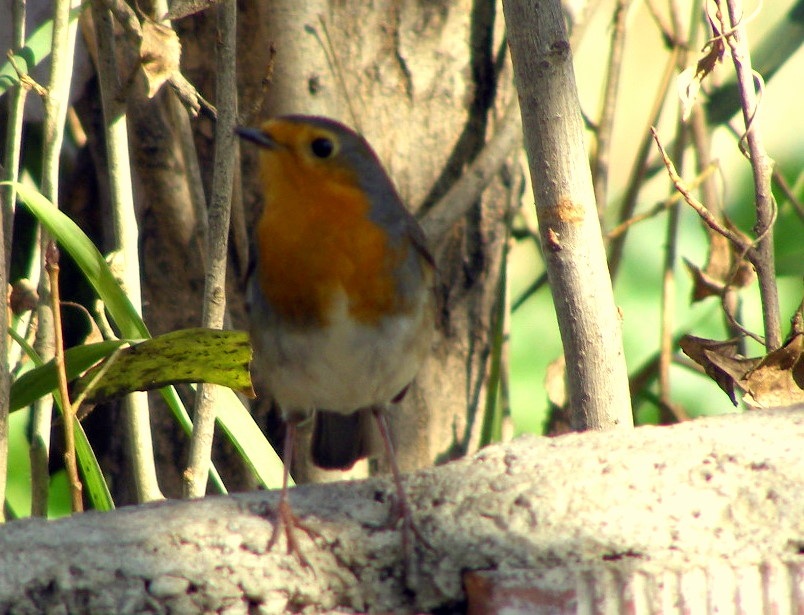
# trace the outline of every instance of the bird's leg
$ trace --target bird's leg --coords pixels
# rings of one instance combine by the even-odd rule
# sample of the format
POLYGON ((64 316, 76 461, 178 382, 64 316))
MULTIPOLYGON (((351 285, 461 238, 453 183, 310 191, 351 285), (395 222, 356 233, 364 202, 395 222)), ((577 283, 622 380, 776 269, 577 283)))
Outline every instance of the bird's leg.
POLYGON ((401 474, 398 466, 384 406, 373 406, 372 412, 376 420, 384 444, 391 469, 397 493, 397 499, 396 510, 397 520, 401 518, 403 522, 402 541, 403 551, 407 560, 410 554, 410 534, 414 535, 424 546, 432 550, 432 546, 423 536, 414 522, 412 512, 402 484, 401 474))
POLYGON ((298 528, 310 535, 317 535, 317 533, 305 526, 293 512, 288 498, 288 480, 293 453, 296 431, 296 422, 289 420, 286 424, 286 429, 283 453, 283 478, 279 504, 277 510, 277 518, 266 550, 270 551, 276 543, 283 528, 286 538, 288 554, 295 554, 303 566, 313 568, 302 552, 296 537, 295 528, 298 528))

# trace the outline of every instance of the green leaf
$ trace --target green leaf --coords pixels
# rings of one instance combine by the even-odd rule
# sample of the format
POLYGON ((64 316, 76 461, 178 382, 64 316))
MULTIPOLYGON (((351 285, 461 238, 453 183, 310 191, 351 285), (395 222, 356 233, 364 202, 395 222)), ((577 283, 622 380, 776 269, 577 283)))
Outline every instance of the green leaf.
MULTIPOLYGON (((37 399, 54 391, 57 386, 57 377, 54 360, 52 360, 27 372, 13 382, 10 392, 10 411, 18 410, 31 404, 37 399)), ((99 361, 107 357, 123 344, 123 340, 111 340, 103 342, 78 346, 68 349, 65 353, 65 369, 68 381, 73 379, 99 361)))
POLYGON ((74 433, 77 461, 83 477, 86 490, 93 508, 100 511, 109 511, 115 508, 112 497, 96 457, 80 422, 74 417, 74 433))
MULTIPOLYGON (((284 468, 283 463, 256 423, 248 410, 232 390, 228 389, 222 389, 219 394, 219 403, 217 420, 218 424, 239 452, 263 487, 267 489, 276 489, 280 487, 284 468)), ((288 485, 294 485, 292 478, 288 477, 288 485)))
POLYGON ((104 258, 85 234, 71 219, 52 204, 47 198, 31 187, 21 183, 15 183, 19 197, 47 230, 71 256, 103 302, 121 333, 121 338, 140 339, 151 337, 147 328, 114 276, 104 258))
POLYGON ((199 328, 175 331, 147 340, 122 350, 114 355, 113 359, 91 369, 76 382, 76 394, 88 389, 87 401, 97 402, 125 395, 131 392, 156 389, 170 384, 204 382, 219 384, 253 396, 249 371, 251 352, 248 334, 243 331, 223 331, 199 328), (92 384, 99 370, 105 370, 102 377, 92 384))
MULTIPOLYGON (((114 509, 114 503, 93 450, 79 421, 74 418, 75 436, 75 446, 77 462, 81 469, 88 497, 91 504, 96 510, 105 511, 114 509)), ((18 389, 24 392, 19 395, 27 395, 26 391, 42 379, 49 378, 47 367, 49 364, 54 383, 51 389, 55 388, 56 373, 51 361, 45 365, 38 353, 28 345, 25 351, 37 367, 18 379, 12 386, 12 392, 21 380, 24 384, 18 389), (39 373, 26 383, 25 378, 35 372, 39 373)), ((83 352, 79 350, 71 354, 78 357, 73 363, 79 364, 82 360, 89 360, 94 352, 99 352, 105 343, 91 345, 90 351, 83 352)), ((63 418, 64 414, 60 397, 54 395, 54 400, 63 418)), ((114 341, 118 347, 122 342, 114 341)), ((30 467, 28 463, 27 471, 30 475, 30 467)), ((90 366, 98 360, 89 362, 90 366)), ((32 400, 42 395, 37 395, 32 400)), ((113 349, 107 351, 113 353, 113 349)))
MULTIPOLYGON (((52 205, 46 198, 31 187, 16 182, 19 198, 31 211, 70 255, 93 286, 125 339, 151 338, 147 328, 116 281, 105 261, 92 243, 72 220, 52 205)), ((282 466, 281 461, 244 405, 230 389, 222 389, 221 404, 223 410, 218 412, 218 423, 251 468, 262 485, 269 489, 281 485, 282 466)), ((189 434, 193 428, 190 417, 173 387, 164 387, 160 392, 182 429, 189 434)), ((221 492, 226 492, 214 466, 211 470, 212 478, 221 492)))

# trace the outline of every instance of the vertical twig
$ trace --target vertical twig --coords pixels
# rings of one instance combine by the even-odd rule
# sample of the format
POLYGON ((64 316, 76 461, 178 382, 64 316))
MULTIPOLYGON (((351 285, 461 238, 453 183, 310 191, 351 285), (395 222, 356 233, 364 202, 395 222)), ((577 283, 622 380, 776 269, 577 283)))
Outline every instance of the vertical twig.
POLYGON ((48 274, 50 284, 54 326, 55 349, 54 360, 58 381, 58 388, 61 401, 65 444, 64 459, 70 487, 72 506, 73 512, 83 512, 82 484, 78 472, 76 456, 74 428, 75 410, 70 401, 65 369, 63 337, 60 304, 59 277, 59 252, 54 242, 50 240, 45 251, 45 267, 48 274))
MULTIPOLYGON (((20 82, 9 90, 7 99, 8 111, 6 130, 5 153, 3 164, 5 172, 3 179, 12 183, 1 188, 4 194, 3 213, 4 261, 10 264, 13 233, 13 224, 16 201, 16 189, 13 183, 17 181, 20 160, 25 101, 27 94, 27 89, 20 82)), ((12 46, 15 51, 21 49, 25 43, 26 0, 12 0, 12 46)))
MULTIPOLYGON (((754 230, 757 236, 756 248, 756 258, 752 260, 756 270, 762 303, 766 351, 772 351, 782 346, 779 300, 775 269, 773 231, 776 214, 776 205, 771 188, 771 180, 774 161, 768 156, 763 143, 761 124, 761 113, 755 85, 745 26, 742 22, 743 13, 741 0, 725 0, 732 31, 724 30, 735 68, 746 132, 745 136, 754 179, 756 218, 754 230)), ((719 12, 722 0, 717 0, 719 12)))
MULTIPOLYGON (((675 322, 675 303, 676 299, 675 268, 677 257, 678 231, 680 215, 680 208, 677 204, 668 210, 667 223, 665 237, 665 250, 662 269, 662 289, 661 308, 660 349, 658 371, 661 423, 666 424, 672 421, 672 417, 667 410, 672 407, 670 369, 675 349, 674 345, 673 334, 675 322)), ((677 123, 674 157, 681 164, 685 142, 685 130, 680 117, 677 123)))
MULTIPOLYGON (((42 194, 58 207, 59 157, 61 150, 73 65, 77 20, 70 21, 71 0, 56 0, 54 7, 50 78, 44 102, 43 161, 42 194)), ((47 510, 49 441, 51 428, 52 396, 46 396, 35 402, 32 423, 31 449, 32 497, 32 515, 44 516, 47 510)), ((41 276, 38 290, 40 301, 37 309, 38 325, 35 348, 45 362, 54 356, 53 315, 50 305, 50 290, 47 276, 41 276)), ((41 268, 44 268, 44 250, 49 240, 42 232, 41 247, 41 268)))
MULTIPOLYGON (((510 238, 506 237, 503 243, 503 253, 501 259, 501 270, 498 285, 497 299, 494 304, 491 322, 492 335, 491 352, 486 399, 479 446, 483 447, 489 444, 502 441, 503 415, 502 401, 499 394, 502 380, 504 367, 503 360, 505 341, 506 314, 509 308, 507 277, 507 270, 510 238)), ((505 222, 506 234, 510 233, 510 220, 506 217, 505 222)))
MULTIPOLYGON (((2 222, 0 226, 0 248, 3 252, 0 256, 0 290, 2 297, 0 304, 0 364, 0 503, 5 501, 8 460, 8 428, 9 422, 8 403, 10 388, 9 357, 6 331, 9 325, 7 300, 8 272, 11 256, 12 239, 16 194, 13 184, 17 179, 22 139, 23 113, 26 95, 26 91, 22 84, 17 84, 8 92, 8 107, 6 131, 5 154, 3 164, 5 171, 3 179, 13 183, 0 189, 0 208, 2 208, 2 222)), ((26 0, 13 0, 11 4, 12 38, 11 45, 15 51, 24 46, 25 34, 26 0)), ((0 508, 0 522, 5 521, 5 510, 0 508)))
MULTIPOLYGON (((98 50, 97 60, 104 119, 108 171, 114 235, 116 249, 115 256, 120 265, 118 269, 123 289, 137 312, 142 313, 138 247, 139 240, 131 177, 125 104, 120 95, 121 85, 118 73, 112 16, 110 12, 100 0, 91 2, 98 50)), ((129 395, 122 401, 127 438, 127 446, 132 465, 137 498, 141 502, 150 501, 162 498, 157 479, 152 440, 147 393, 137 392, 129 395)))
MULTIPOLYGON (((0 300, 0 502, 5 502, 8 459, 10 375, 8 359, 8 342, 9 336, 7 336, 9 307, 8 302, 8 278, 5 249, 0 248, 0 292, 2 296, 0 300)), ((0 246, 3 245, 5 232, 4 225, 0 221, 0 246)), ((6 208, 6 195, 0 191, 0 207, 6 208)), ((0 507, 0 524, 6 520, 4 510, 0 507)))
MULTIPOLYGON (((647 168, 647 162, 652 144, 652 139, 649 128, 657 123, 669 88, 672 82, 676 69, 677 48, 674 47, 667 61, 662 78, 654 99, 654 103, 649 115, 642 142, 640 144, 630 173, 626 191, 619 213, 619 222, 622 223, 631 218, 635 210, 639 193, 641 189, 647 168)), ((621 261, 627 233, 623 233, 614 238, 609 247, 609 269, 612 279, 616 279, 621 261)))
MULTIPOLYGON (((676 287, 675 268, 677 260, 678 232, 680 217, 680 208, 677 204, 668 210, 662 280, 660 347, 658 371, 659 389, 659 406, 661 423, 675 422, 675 417, 671 411, 673 407, 671 379, 670 375, 675 347, 674 334, 675 320, 676 287)), ((685 68, 687 60, 686 49, 690 47, 689 40, 692 36, 692 24, 687 33, 682 18, 678 0, 671 0, 669 4, 672 24, 674 45, 677 50, 676 63, 679 72, 685 68)), ((681 110, 678 110, 673 158, 678 161, 679 168, 683 163, 687 137, 681 110)), ((697 3, 693 2, 690 24, 695 23, 697 14, 697 3)))
POLYGON ((583 135, 583 126, 570 50, 559 0, 544 0, 536 11, 530 2, 508 0, 503 3, 516 82, 543 249, 566 360, 572 428, 577 430, 631 427, 633 423, 620 322, 609 277, 583 135))
POLYGON ((592 175, 595 194, 599 215, 605 210, 608 200, 607 194, 611 144, 615 114, 620 86, 620 80, 626 36, 626 23, 631 0, 618 0, 615 8, 614 25, 612 33, 606 83, 596 137, 597 145, 592 167, 592 175))
MULTIPOLYGON (((14 183, 18 178, 22 147, 22 135, 25 101, 29 90, 20 83, 10 89, 7 96, 8 108, 4 163, 4 178, 13 184, 0 187, 0 194, 6 194, 2 212, 4 231, 5 263, 10 268, 13 240, 13 224, 16 206, 16 187, 14 183)), ((12 0, 12 44, 15 50, 22 48, 25 43, 26 0, 12 0)), ((31 310, 20 316, 15 324, 15 332, 24 338, 31 332, 31 322, 34 318, 35 311, 31 310)), ((37 286, 40 279, 41 269, 39 265, 38 245, 33 251, 27 277, 33 286, 37 286)), ((13 366, 21 357, 23 348, 19 345, 13 345, 8 351, 8 365, 13 366)))
MULTIPOLYGON (((696 104, 691 114, 691 137, 695 151, 698 172, 709 167, 713 162, 711 152, 711 142, 707 130, 706 115, 704 110, 700 104, 696 104)), ((722 205, 715 177, 710 175, 704 179, 701 185, 702 200, 714 215, 719 216, 722 212, 722 205)), ((734 320, 739 321, 741 308, 739 293, 733 286, 729 285, 723 291, 722 301, 727 314, 731 314, 734 320)), ((724 314, 724 323, 728 332, 728 337, 739 340, 740 348, 737 353, 745 355, 744 345, 745 341, 739 329, 733 325, 732 319, 724 314)), ((715 252, 717 246, 728 244, 726 238, 704 225, 705 230, 709 237, 710 253, 715 252)))
MULTIPOLYGON (((216 7, 218 29, 216 103, 218 111, 215 140, 215 158, 208 228, 206 270, 203 315, 203 326, 220 329, 223 325, 226 305, 225 296, 228 236, 231 210, 232 182, 234 173, 235 148, 234 131, 236 120, 236 2, 223 2, 216 7)), ((203 383, 198 386, 188 466, 184 478, 184 492, 186 497, 200 497, 205 494, 210 465, 216 415, 216 385, 203 383)))

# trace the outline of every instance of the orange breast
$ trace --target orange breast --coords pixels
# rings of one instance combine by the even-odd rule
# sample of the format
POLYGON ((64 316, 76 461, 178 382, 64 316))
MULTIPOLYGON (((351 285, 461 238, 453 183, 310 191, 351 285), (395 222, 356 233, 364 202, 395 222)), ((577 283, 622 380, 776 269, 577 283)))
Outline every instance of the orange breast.
POLYGON ((279 315, 296 324, 326 324, 330 306, 341 289, 347 294, 349 314, 362 323, 376 323, 382 316, 398 309, 393 268, 403 256, 403 249, 391 247, 385 233, 368 219, 370 204, 355 182, 344 176, 349 171, 342 171, 339 176, 303 169, 288 158, 292 153, 267 155, 263 163, 265 209, 258 224, 258 272, 263 292, 279 315))

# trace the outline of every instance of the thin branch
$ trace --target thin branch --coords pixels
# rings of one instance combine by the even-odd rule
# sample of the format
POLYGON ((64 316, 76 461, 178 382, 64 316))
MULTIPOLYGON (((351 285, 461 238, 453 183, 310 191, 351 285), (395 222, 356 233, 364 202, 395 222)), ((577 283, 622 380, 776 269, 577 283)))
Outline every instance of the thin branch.
POLYGON ((517 310, 532 296, 540 289, 548 283, 547 273, 545 271, 525 289, 511 304, 511 311, 513 312, 517 310))
MULTIPOLYGON (((783 194, 786 200, 790 203, 794 210, 801 219, 804 220, 804 203, 797 197, 797 193, 801 190, 799 188, 790 186, 782 173, 778 168, 774 168, 773 175, 773 179, 776 185, 783 194)), ((804 178, 804 171, 803 169, 799 177, 800 179, 804 178)))
POLYGON ((522 125, 518 104, 512 100, 500 122, 494 135, 486 144, 463 175, 437 203, 424 214, 421 223, 432 245, 439 245, 444 234, 471 209, 493 177, 499 172, 508 157, 521 145, 522 125))
POLYGON ((692 207, 710 228, 728 239, 743 252, 747 254, 753 249, 753 244, 745 239, 742 235, 731 229, 722 225, 706 207, 692 194, 691 189, 678 174, 674 164, 666 152, 658 136, 656 129, 652 127, 651 132, 668 172, 669 176, 676 188, 682 195, 687 203, 692 207))
MULTIPOLYGON (((704 110, 700 104, 696 104, 692 110, 691 121, 691 138, 696 154, 697 169, 712 167, 711 150, 711 144, 704 110)), ((740 352, 744 355, 744 341, 738 334, 740 329, 734 326, 733 322, 739 322, 740 318, 741 304, 737 289, 727 284, 721 294, 721 301, 730 338, 740 338, 740 352)), ((701 188, 702 200, 714 215, 719 215, 722 210, 722 204, 715 178, 710 175, 702 184, 701 188)), ((727 241, 711 229, 705 226, 709 236, 710 254, 720 242, 727 241)))
MULTIPOLYGON (((621 223, 632 217, 636 208, 638 198, 648 167, 647 163, 651 147, 651 137, 648 129, 657 123, 669 89, 676 71, 677 48, 673 48, 668 58, 663 75, 655 96, 653 106, 649 114, 643 138, 633 163, 626 190, 619 213, 619 219, 621 223)), ((609 247, 609 269, 612 280, 615 280, 618 273, 627 234, 622 234, 614 239, 609 247)))
POLYGON ((645 4, 656 26, 659 30, 668 47, 677 47, 674 37, 673 29, 671 25, 658 9, 655 4, 655 0, 646 0, 645 4))
MULTIPOLYGON (((216 7, 218 28, 216 101, 218 110, 215 139, 215 158, 212 193, 209 215, 207 243, 207 256, 202 326, 219 329, 223 327, 226 303, 225 297, 228 241, 231 212, 232 185, 234 173, 235 147, 234 131, 237 111, 235 62, 236 58, 236 32, 237 6, 235 2, 223 2, 216 7)), ((217 386, 201 382, 197 392, 188 466, 184 474, 184 493, 186 497, 202 497, 205 493, 210 468, 212 443, 217 410, 216 406, 217 386)))
MULTIPOLYGON (((678 414, 672 399, 671 366, 676 345, 673 336, 675 325, 676 285, 676 266, 678 246, 678 233, 680 218, 680 207, 674 207, 668 210, 662 277, 662 286, 660 316, 659 391, 660 422, 665 423, 669 422, 678 414)), ((673 31, 673 40, 678 52, 676 56, 676 64, 679 71, 683 70, 687 61, 689 41, 693 27, 686 28, 678 0, 671 0, 669 4, 670 14, 673 31)), ((687 136, 684 120, 684 110, 680 109, 676 122, 676 138, 673 146, 675 159, 683 165, 687 136)), ((697 3, 693 3, 690 23, 697 23, 696 15, 697 3)))
MULTIPOLYGON (((51 58, 51 70, 44 105, 45 110, 42 161, 42 194, 58 207, 59 166, 73 65, 77 20, 70 21, 71 0, 57 0, 54 6, 51 58)), ((53 398, 49 395, 39 399, 34 405, 30 453, 32 477, 32 515, 42 516, 46 514, 49 476, 48 464, 53 398)), ((43 274, 40 278, 38 293, 40 300, 37 312, 38 324, 35 348, 45 362, 54 357, 53 314, 50 304, 50 292, 48 277, 43 274)), ((44 269, 44 249, 49 241, 43 232, 40 241, 40 269, 44 269)))
POLYGON ((610 161, 611 141, 613 132, 615 113, 617 106, 626 36, 626 23, 631 0, 618 0, 615 10, 614 21, 614 27, 612 31, 606 83, 601 110, 598 122, 597 139, 597 145, 592 167, 592 178, 599 215, 605 210, 608 200, 608 180, 610 161))
MULTIPOLYGON (((668 410, 673 407, 671 391, 670 370, 674 348, 673 332, 675 327, 676 283, 675 276, 678 242, 678 231, 680 216, 680 207, 671 207, 668 212, 665 235, 665 247, 662 268, 662 283, 660 317, 660 332, 659 377, 660 420, 663 424, 668 422, 671 416, 668 410)), ((680 116, 676 124, 676 138, 674 144, 676 157, 683 162, 683 152, 685 144, 685 127, 680 116)))
MULTIPOLYGON (((781 347, 782 343, 779 301, 774 258, 773 224, 776 216, 776 205, 771 188, 771 179, 774 162, 768 155, 763 144, 761 122, 758 105, 758 99, 745 28, 742 18, 742 3, 738 0, 725 0, 732 31, 726 36, 736 72, 746 132, 746 139, 754 180, 756 219, 754 230, 758 237, 756 244, 756 257, 751 259, 756 269, 763 309, 766 350, 771 351, 781 347)), ((716 0, 719 13, 721 0, 716 0)))
MULTIPOLYGON (((4 197, 2 217, 3 231, 4 263, 10 263, 13 234, 13 223, 16 200, 16 190, 14 185, 17 180, 22 146, 23 111, 28 90, 20 83, 10 89, 8 96, 8 112, 6 126, 5 154, 3 162, 4 170, 3 179, 9 181, 9 185, 0 188, 3 192, 4 197)), ((26 0, 11 0, 12 39, 11 43, 14 50, 20 50, 25 43, 26 0)), ((13 63, 11 50, 7 55, 13 63)))
MULTIPOLYGON (((22 143, 23 112, 27 90, 19 83, 8 94, 8 109, 6 121, 6 130, 5 153, 3 163, 3 179, 9 181, 10 185, 0 188, 0 208, 2 208, 2 222, 0 222, 0 248, 3 252, 0 256, 0 291, 4 294, 0 305, 0 332, 5 332, 9 325, 7 303, 8 295, 5 290, 8 286, 8 268, 11 261, 11 255, 16 195, 14 184, 17 180, 22 143)), ((8 463, 8 428, 9 424, 8 405, 10 386, 8 336, 2 334, 0 341, 0 501, 5 501, 8 463)), ((11 43, 13 49, 17 50, 23 47, 25 39, 26 0, 12 0, 11 5, 12 38, 11 43)), ((0 522, 5 521, 5 510, 0 508, 0 522)))
MULTIPOLYGON (((123 289, 137 312, 142 313, 139 267, 139 233, 134 207, 125 105, 118 73, 112 15, 101 0, 91 2, 97 43, 97 68, 99 77, 103 110, 109 183, 115 244, 117 249, 114 255, 119 265, 118 272, 123 289)), ((124 398, 123 406, 129 454, 132 465, 138 502, 154 501, 162 498, 156 473, 147 393, 135 392, 124 398)))
POLYGON ((82 484, 78 473, 75 444, 74 426, 75 414, 74 409, 70 401, 64 358, 64 349, 59 286, 59 252, 54 242, 50 241, 47 247, 45 258, 45 265, 50 281, 54 328, 55 346, 54 363, 58 380, 58 387, 62 411, 65 443, 64 460, 69 482, 73 512, 83 512, 82 484))
MULTIPOLYGON (((639 223, 652 218, 672 207, 684 198, 682 194, 676 191, 650 209, 642 213, 637 214, 608 231, 605 236, 606 240, 612 240, 622 234, 632 226, 639 223)), ((701 171, 697 176, 688 182, 687 186, 691 191, 696 189, 710 179, 719 166, 716 162, 710 162, 708 166, 701 171)))
MULTIPOLYGON (((678 174, 676 169, 663 147, 654 128, 651 128, 652 133, 670 177, 676 188, 683 196, 685 200, 699 215, 709 228, 731 241, 740 251, 740 256, 735 264, 735 272, 741 258, 746 257, 753 263, 756 257, 755 244, 745 239, 742 235, 728 227, 722 226, 712 213, 698 200, 692 194, 691 189, 678 174)), ((724 309, 729 325, 761 343, 764 341, 753 333, 747 330, 735 320, 729 310, 724 309)))

